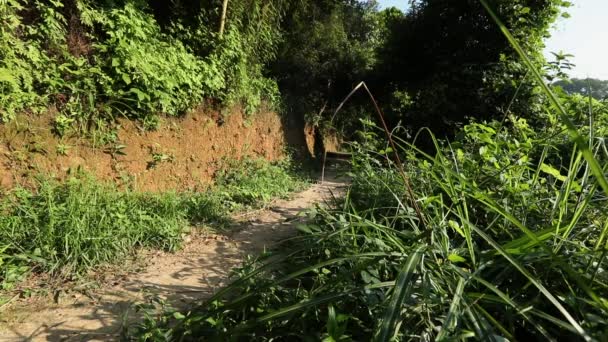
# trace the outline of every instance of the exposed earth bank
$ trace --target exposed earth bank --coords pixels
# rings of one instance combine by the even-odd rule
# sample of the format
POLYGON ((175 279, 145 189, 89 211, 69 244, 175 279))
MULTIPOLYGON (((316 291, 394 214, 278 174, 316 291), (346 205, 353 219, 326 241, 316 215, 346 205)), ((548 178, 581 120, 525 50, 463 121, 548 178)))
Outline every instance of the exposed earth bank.
POLYGON ((158 129, 154 131, 145 131, 136 121, 120 120, 117 129, 97 134, 94 138, 84 138, 73 136, 58 137, 52 130, 52 114, 21 116, 14 121, 0 126, 0 188, 5 189, 30 184, 35 176, 42 175, 62 179, 69 173, 79 169, 85 170, 101 180, 114 181, 120 186, 128 185, 139 191, 173 191, 200 190, 206 188, 225 159, 239 159, 245 156, 259 157, 273 161, 284 157, 286 136, 280 115, 267 110, 247 117, 239 108, 224 116, 216 111, 204 110, 195 110, 180 118, 162 117, 158 129))

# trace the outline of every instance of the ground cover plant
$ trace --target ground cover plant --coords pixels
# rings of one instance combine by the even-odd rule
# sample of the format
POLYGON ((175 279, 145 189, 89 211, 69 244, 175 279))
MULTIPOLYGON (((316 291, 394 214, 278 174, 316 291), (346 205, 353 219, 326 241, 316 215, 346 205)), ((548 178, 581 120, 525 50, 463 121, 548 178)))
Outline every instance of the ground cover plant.
POLYGON ((295 172, 290 160, 286 159, 274 164, 271 164, 262 159, 246 159, 243 161, 228 160, 225 166, 222 167, 221 171, 217 176, 217 184, 222 189, 222 193, 225 197, 225 201, 233 206, 253 206, 267 203, 274 198, 280 197, 284 197, 293 192, 302 189, 302 183, 294 181, 294 177, 285 171, 288 170, 295 172))
POLYGON ((4 289, 9 289, 32 272, 46 272, 57 278, 71 279, 81 276, 98 266, 115 263, 139 248, 145 248, 173 251, 179 248, 183 239, 193 226, 210 225, 220 230, 227 223, 232 212, 265 205, 275 198, 284 197, 306 185, 304 178, 295 174, 287 160, 275 165, 262 160, 246 159, 242 161, 228 161, 215 185, 205 192, 151 194, 118 189, 113 185, 102 183, 84 174, 75 175, 63 183, 41 178, 34 190, 19 188, 5 194, 0 202, 0 281, 4 289), (277 182, 274 188, 265 186, 271 182, 277 182))

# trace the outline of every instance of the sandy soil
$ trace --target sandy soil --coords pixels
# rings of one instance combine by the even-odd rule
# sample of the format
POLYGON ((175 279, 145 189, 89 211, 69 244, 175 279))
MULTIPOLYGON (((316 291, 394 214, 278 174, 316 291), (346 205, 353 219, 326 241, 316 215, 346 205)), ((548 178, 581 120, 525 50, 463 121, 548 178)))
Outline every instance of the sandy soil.
POLYGON ((17 303, 1 312, 0 341, 118 341, 124 322, 134 317, 133 304, 142 301, 150 295, 162 298, 173 306, 182 307, 193 300, 205 298, 229 281, 231 269, 241 264, 246 255, 260 252, 295 234, 295 224, 303 218, 298 215, 317 203, 321 203, 341 194, 345 183, 331 178, 322 184, 317 184, 288 200, 277 201, 270 209, 236 217, 232 233, 225 235, 206 235, 193 237, 180 252, 173 254, 158 253, 150 256, 148 267, 141 272, 129 275, 111 285, 86 295, 73 295, 69 298, 60 300, 58 304, 48 300, 44 303, 17 303))

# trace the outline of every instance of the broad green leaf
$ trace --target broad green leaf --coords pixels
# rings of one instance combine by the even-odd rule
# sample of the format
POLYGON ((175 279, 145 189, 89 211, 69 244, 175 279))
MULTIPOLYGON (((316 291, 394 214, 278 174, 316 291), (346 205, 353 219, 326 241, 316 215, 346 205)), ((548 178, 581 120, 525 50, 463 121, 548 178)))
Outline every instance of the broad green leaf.
POLYGON ((123 80, 127 85, 131 84, 131 79, 128 74, 124 73, 121 75, 123 80))
POLYGON ((464 258, 456 254, 450 254, 447 259, 454 263, 460 263, 468 261, 464 258))
POLYGON ((566 176, 561 175, 560 171, 549 165, 542 162, 541 167, 541 171, 550 175, 559 180, 563 182, 567 180, 566 176))

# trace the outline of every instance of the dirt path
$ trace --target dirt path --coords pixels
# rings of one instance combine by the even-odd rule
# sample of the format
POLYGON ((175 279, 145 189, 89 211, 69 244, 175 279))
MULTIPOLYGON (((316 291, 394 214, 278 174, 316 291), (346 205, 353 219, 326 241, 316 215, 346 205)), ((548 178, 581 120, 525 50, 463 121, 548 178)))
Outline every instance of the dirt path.
POLYGON ((132 304, 143 301, 146 296, 156 295, 177 307, 193 300, 207 297, 227 282, 232 268, 241 264, 244 257, 261 251, 294 234, 296 221, 301 220, 297 214, 342 192, 345 184, 332 178, 324 183, 314 185, 307 190, 296 195, 290 200, 277 201, 270 209, 237 218, 233 232, 227 236, 210 235, 193 238, 180 252, 173 254, 159 253, 151 257, 148 268, 139 273, 133 274, 88 296, 76 295, 55 303, 46 303, 27 306, 18 304, 0 314, 0 341, 117 341, 127 312, 132 312, 132 304))

